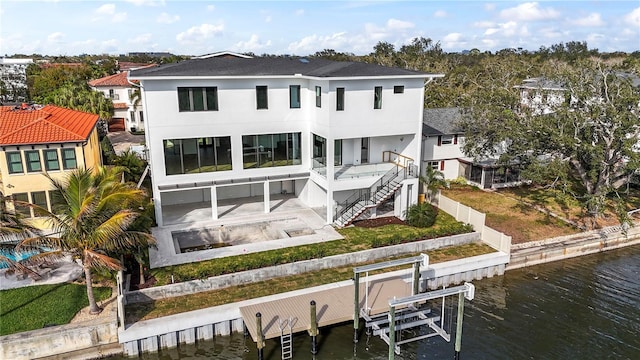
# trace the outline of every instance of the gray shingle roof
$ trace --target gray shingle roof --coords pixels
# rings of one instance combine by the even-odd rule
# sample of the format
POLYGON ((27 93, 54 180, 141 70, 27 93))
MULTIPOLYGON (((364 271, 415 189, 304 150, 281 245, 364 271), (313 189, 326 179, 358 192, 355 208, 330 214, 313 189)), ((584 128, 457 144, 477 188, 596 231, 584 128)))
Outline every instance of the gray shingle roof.
POLYGON ((135 70, 130 72, 130 78, 145 77, 162 77, 185 76, 195 77, 206 76, 293 76, 297 74, 316 77, 328 77, 412 76, 429 75, 422 72, 358 62, 339 62, 315 58, 281 57, 276 58, 270 57, 248 58, 250 59, 235 58, 211 57, 203 59, 193 59, 176 63, 161 65, 157 67, 135 70))
POLYGON ((434 109, 424 109, 423 114, 423 136, 444 135, 461 134, 462 130, 456 124, 466 116, 461 108, 436 108, 434 109))

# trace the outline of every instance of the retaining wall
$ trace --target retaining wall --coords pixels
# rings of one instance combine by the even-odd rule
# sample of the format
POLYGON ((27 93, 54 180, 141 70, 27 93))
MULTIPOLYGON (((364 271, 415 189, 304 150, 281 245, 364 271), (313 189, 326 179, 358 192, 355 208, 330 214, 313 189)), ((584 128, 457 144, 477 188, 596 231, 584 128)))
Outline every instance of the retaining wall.
MULTIPOLYGON (((190 344, 200 340, 210 339, 217 335, 227 335, 231 333, 244 331, 244 324, 240 312, 241 307, 290 297, 336 287, 344 287, 347 294, 352 294, 353 281, 347 280, 341 282, 288 292, 189 312, 134 323, 119 332, 119 341, 123 344, 125 355, 136 356, 143 352, 156 352, 163 348, 169 348, 178 346, 183 343, 190 344)), ((476 256, 465 259, 434 264, 421 271, 421 292, 428 288, 434 289, 447 285, 455 284, 503 274, 510 255, 500 252, 476 256)), ((400 276, 410 284, 412 275, 406 271, 401 270, 394 272, 372 276, 371 281, 385 277, 400 276)))
POLYGON ((11 360, 41 358, 75 352, 79 350, 85 350, 97 356, 101 356, 95 349, 104 345, 118 343, 118 333, 115 307, 111 307, 110 313, 107 320, 97 321, 93 320, 71 324, 56 326, 30 331, 8 335, 0 337, 0 359, 13 359, 11 360))
POLYGON ((512 249, 510 261, 506 270, 511 270, 534 265, 586 255, 633 245, 640 245, 640 226, 636 226, 628 229, 627 234, 623 233, 621 226, 614 226, 597 230, 566 236, 559 237, 538 241, 512 245, 512 249))
POLYGON ((480 233, 470 233, 420 241, 404 244, 384 247, 344 254, 280 265, 230 274, 213 277, 206 279, 189 281, 134 291, 125 293, 126 303, 137 303, 213 290, 250 283, 307 272, 350 265, 363 262, 388 258, 405 254, 422 252, 449 246, 455 246, 480 241, 480 233))

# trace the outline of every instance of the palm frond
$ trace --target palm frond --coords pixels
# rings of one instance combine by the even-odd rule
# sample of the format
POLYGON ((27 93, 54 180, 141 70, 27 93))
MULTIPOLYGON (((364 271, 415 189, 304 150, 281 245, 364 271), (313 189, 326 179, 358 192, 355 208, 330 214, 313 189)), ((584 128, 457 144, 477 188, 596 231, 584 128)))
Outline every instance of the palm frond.
POLYGON ((123 268, 119 261, 105 254, 89 249, 85 249, 83 258, 85 265, 91 268, 105 268, 111 270, 122 270, 123 268))

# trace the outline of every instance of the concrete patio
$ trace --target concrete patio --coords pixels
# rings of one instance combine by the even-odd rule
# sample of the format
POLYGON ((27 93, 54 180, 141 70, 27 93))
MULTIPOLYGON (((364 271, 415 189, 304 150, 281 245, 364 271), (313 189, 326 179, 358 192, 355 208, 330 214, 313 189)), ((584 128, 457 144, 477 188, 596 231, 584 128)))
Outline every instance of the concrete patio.
POLYGON ((342 239, 341 235, 314 210, 306 206, 294 196, 288 195, 272 196, 270 203, 270 213, 264 213, 263 197, 255 197, 218 201, 219 220, 212 220, 210 203, 175 205, 163 207, 164 219, 166 226, 153 228, 152 232, 157 242, 157 249, 150 249, 150 267, 154 268, 263 251, 334 240, 342 239), (232 229, 243 229, 241 242, 233 238, 233 231, 226 233, 228 246, 190 252, 180 253, 180 247, 174 239, 174 233, 192 238, 187 241, 192 244, 199 233, 204 235, 232 229), (270 234, 265 237, 265 231, 270 234))

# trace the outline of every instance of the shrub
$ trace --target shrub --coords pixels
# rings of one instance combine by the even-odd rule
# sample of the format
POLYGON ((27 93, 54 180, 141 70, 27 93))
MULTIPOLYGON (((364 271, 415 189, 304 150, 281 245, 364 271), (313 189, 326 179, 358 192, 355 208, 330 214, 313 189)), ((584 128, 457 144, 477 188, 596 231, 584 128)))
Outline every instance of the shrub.
POLYGON ((406 221, 409 225, 421 228, 424 228, 433 226, 435 222, 437 213, 437 209, 430 204, 425 202, 420 204, 415 204, 409 207, 409 208, 406 212, 406 221))

